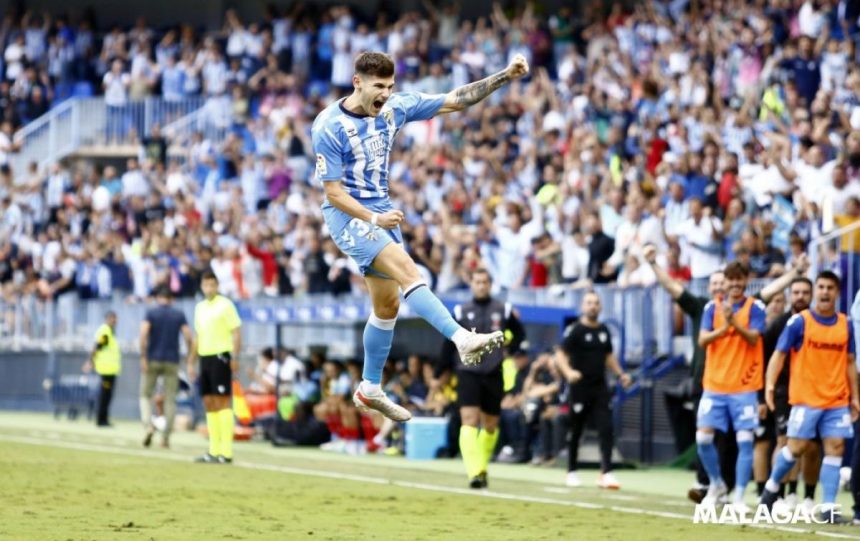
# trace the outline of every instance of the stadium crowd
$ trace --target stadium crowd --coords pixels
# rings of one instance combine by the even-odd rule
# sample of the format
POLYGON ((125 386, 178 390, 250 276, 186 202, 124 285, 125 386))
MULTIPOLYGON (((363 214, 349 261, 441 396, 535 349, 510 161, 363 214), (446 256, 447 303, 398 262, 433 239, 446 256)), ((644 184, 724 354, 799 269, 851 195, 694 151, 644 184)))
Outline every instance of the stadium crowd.
MULTIPOLYGON (((166 281, 177 295, 194 295, 200 273, 209 267, 218 275, 223 293, 235 298, 298 293, 346 293, 363 286, 352 263, 337 250, 319 220, 322 191, 314 179, 309 134, 311 120, 323 106, 351 89, 352 57, 361 50, 383 50, 396 57, 398 91, 442 92, 501 69, 514 54, 525 54, 534 68, 531 78, 465 112, 407 126, 392 155, 392 197, 407 215, 404 233, 408 248, 438 292, 463 287, 468 271, 484 263, 501 289, 587 283, 654 284, 655 276, 640 258, 645 243, 658 244, 674 277, 700 279, 735 258, 748 264, 759 277, 779 275, 821 230, 860 220, 860 78, 854 42, 860 8, 856 2, 751 2, 644 2, 628 12, 617 3, 608 14, 587 3, 578 14, 564 8, 549 16, 530 3, 524 9, 506 10, 497 4, 488 16, 464 21, 453 6, 368 20, 344 7, 271 10, 264 20, 246 21, 227 11, 223 28, 204 32, 187 25, 154 29, 142 18, 130 28, 101 28, 94 19, 31 14, 7 15, 0 29, 2 80, 0 87, 0 281, 7 301, 26 294, 46 299, 72 290, 82 297, 146 298, 155 284, 166 281), (102 94, 113 108, 150 95, 173 101, 202 94, 215 119, 228 119, 231 130, 222 142, 199 134, 182 146, 154 125, 139 137, 140 156, 121 167, 58 163, 12 171, 8 158, 21 147, 12 131, 80 88, 102 94)), ((842 274, 860 267, 849 262, 860 249, 852 238, 843 241, 842 274)))

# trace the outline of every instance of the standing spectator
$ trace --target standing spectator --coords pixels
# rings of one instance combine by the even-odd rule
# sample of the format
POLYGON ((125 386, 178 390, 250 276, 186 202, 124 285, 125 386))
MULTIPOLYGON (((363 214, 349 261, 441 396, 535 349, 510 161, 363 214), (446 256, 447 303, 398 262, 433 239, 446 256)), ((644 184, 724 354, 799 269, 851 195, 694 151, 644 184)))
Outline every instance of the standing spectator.
POLYGON ((598 482, 599 488, 620 489, 620 484, 612 473, 612 451, 614 443, 612 417, 610 408, 611 394, 606 383, 606 373, 607 369, 617 376, 621 385, 626 388, 632 383, 631 377, 623 371, 612 349, 611 335, 607 326, 599 321, 601 306, 599 295, 590 291, 583 298, 580 320, 566 328, 561 346, 557 348, 554 361, 562 375, 570 385, 569 394, 571 431, 568 455, 568 470, 565 482, 567 486, 576 487, 582 485, 577 473, 579 443, 587 422, 592 418, 597 428, 600 442, 601 472, 598 482))
POLYGON ((162 377, 166 424, 162 436, 161 447, 168 448, 176 410, 176 396, 179 384, 179 363, 180 359, 179 340, 180 333, 185 339, 189 357, 193 355, 193 335, 183 312, 171 306, 173 295, 168 287, 163 286, 155 292, 157 307, 148 310, 140 329, 140 360, 142 377, 140 391, 140 405, 141 417, 145 431, 143 446, 149 447, 156 429, 152 422, 152 412, 151 403, 158 378, 162 377))
POLYGON ((704 207, 701 200, 695 197, 690 199, 690 217, 682 226, 682 237, 688 247, 690 256, 692 279, 704 279, 720 269, 723 261, 722 252, 722 225, 718 218, 711 216, 711 207, 704 207))

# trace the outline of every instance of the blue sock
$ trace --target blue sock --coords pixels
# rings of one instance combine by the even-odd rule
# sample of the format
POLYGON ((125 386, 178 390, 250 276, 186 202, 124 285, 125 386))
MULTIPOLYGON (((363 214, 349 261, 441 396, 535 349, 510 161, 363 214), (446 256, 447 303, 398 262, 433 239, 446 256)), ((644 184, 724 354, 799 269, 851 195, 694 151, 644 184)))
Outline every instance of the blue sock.
POLYGON ((451 339, 456 331, 462 327, 455 321, 445 306, 432 292, 424 283, 417 283, 405 290, 404 294, 405 302, 411 310, 422 318, 447 338, 451 339))
POLYGON ((835 503, 839 487, 840 477, 840 469, 842 461, 842 457, 836 456, 825 456, 823 460, 819 478, 823 489, 823 504, 830 504, 835 503))
POLYGON ((697 447, 699 458, 704 468, 708 475, 711 485, 722 484, 723 482, 720 469, 719 459, 715 445, 713 444, 714 434, 697 431, 696 435, 697 447))
POLYGON ((741 500, 752 473, 753 463, 753 442, 754 436, 752 432, 747 430, 737 431, 738 456, 736 463, 736 493, 741 500))
POLYGON ((766 484, 767 490, 771 492, 778 492, 780 483, 786 474, 792 469, 795 464, 797 459, 792 455, 787 446, 784 446, 781 451, 777 454, 777 458, 770 477, 766 484))
POLYGON ((364 362, 362 378, 374 384, 380 384, 384 367, 392 344, 396 319, 385 320, 378 318, 375 314, 371 314, 363 332, 364 362))

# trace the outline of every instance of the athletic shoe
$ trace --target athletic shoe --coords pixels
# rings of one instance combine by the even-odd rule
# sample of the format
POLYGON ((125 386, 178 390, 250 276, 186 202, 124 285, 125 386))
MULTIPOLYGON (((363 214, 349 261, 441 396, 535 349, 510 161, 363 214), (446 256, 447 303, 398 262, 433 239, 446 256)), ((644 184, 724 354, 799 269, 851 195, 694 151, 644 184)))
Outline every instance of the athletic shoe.
POLYGON ((199 463, 215 464, 219 462, 219 457, 214 456, 207 452, 203 455, 195 459, 194 462, 199 463))
POLYGON ((852 521, 851 520, 851 525, 856 526, 860 526, 860 515, 856 515, 855 513, 855 515, 852 521))
POLYGON ((154 434, 154 430, 150 429, 146 433, 144 438, 142 442, 142 445, 146 448, 150 447, 154 434))
POLYGON ((814 499, 810 498, 806 498, 798 505, 800 505, 804 506, 805 510, 806 510, 807 514, 811 514, 816 506, 814 499))
POLYGON ((488 472, 484 471, 480 473, 477 476, 480 481, 482 485, 481 488, 488 488, 488 478, 487 473, 488 472))
POLYGON ((458 347, 458 350, 462 363, 467 366, 473 366, 480 363, 484 355, 489 353, 502 345, 504 340, 504 334, 500 331, 484 334, 479 334, 472 331, 467 336, 458 347))
POLYGON ((711 484, 704 498, 702 499, 701 504, 705 505, 716 506, 727 497, 727 486, 723 483, 718 484, 711 484))
POLYGON ((792 493, 785 496, 784 502, 785 504, 792 512, 798 504, 798 499, 796 493, 792 493))
POLYGON ((688 490, 687 495, 690 500, 697 504, 701 503, 705 497, 708 489, 707 486, 699 485, 697 484, 688 490))
POLYGON ((469 484, 469 488, 478 490, 484 488, 481 480, 479 476, 474 476, 476 477, 471 478, 469 484))
POLYGON ((170 447, 168 438, 163 438, 161 442, 161 447, 165 449, 169 449, 170 447))
POLYGON ((224 457, 226 456, 219 455, 217 458, 218 463, 221 464, 228 464, 226 465, 232 464, 233 460, 232 458, 224 457))
POLYGON ((574 488, 582 486, 582 484, 580 479, 576 471, 570 471, 566 474, 565 481, 565 486, 574 488))
POLYGON ((598 488, 617 490, 621 488, 620 482, 615 477, 611 472, 607 472, 602 474, 598 477, 597 484, 598 488))
POLYGON ((376 395, 367 395, 362 392, 361 389, 357 389, 353 396, 353 401, 355 405, 360 411, 375 410, 392 420, 398 422, 402 422, 409 421, 412 417, 411 413, 407 410, 391 401, 383 391, 376 395))
POLYGON ((761 505, 765 505, 769 512, 772 511, 775 504, 778 498, 778 492, 773 492, 765 488, 760 498, 758 503, 761 505))
POLYGON ((852 469, 849 467, 840 467, 840 488, 843 490, 850 491, 850 484, 852 473, 852 469))

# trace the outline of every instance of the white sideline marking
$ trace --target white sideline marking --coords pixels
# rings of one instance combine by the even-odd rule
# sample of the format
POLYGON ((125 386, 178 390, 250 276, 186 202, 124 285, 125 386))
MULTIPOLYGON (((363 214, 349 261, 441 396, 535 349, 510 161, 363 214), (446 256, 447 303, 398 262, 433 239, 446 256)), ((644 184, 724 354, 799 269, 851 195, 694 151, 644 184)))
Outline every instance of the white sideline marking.
MULTIPOLYGON (((657 511, 627 506, 609 506, 587 502, 564 500, 496 492, 486 490, 476 491, 472 489, 385 479, 367 476, 267 464, 244 462, 234 462, 233 467, 339 480, 345 480, 421 490, 533 503, 539 503, 581 508, 611 511, 628 514, 646 515, 687 521, 692 524, 692 516, 683 514, 657 511)), ((54 439, 15 436, 0 434, 0 440, 18 443, 48 447, 54 447, 153 459, 169 460, 191 464, 189 456, 170 454, 156 454, 145 451, 100 445, 67 442, 54 439)), ((809 530, 764 524, 753 524, 744 526, 756 528, 794 533, 813 534, 831 538, 860 540, 860 536, 815 530, 809 530)), ((54 438, 61 437, 54 433, 54 438)), ((215 467, 202 465, 201 467, 215 467)))

